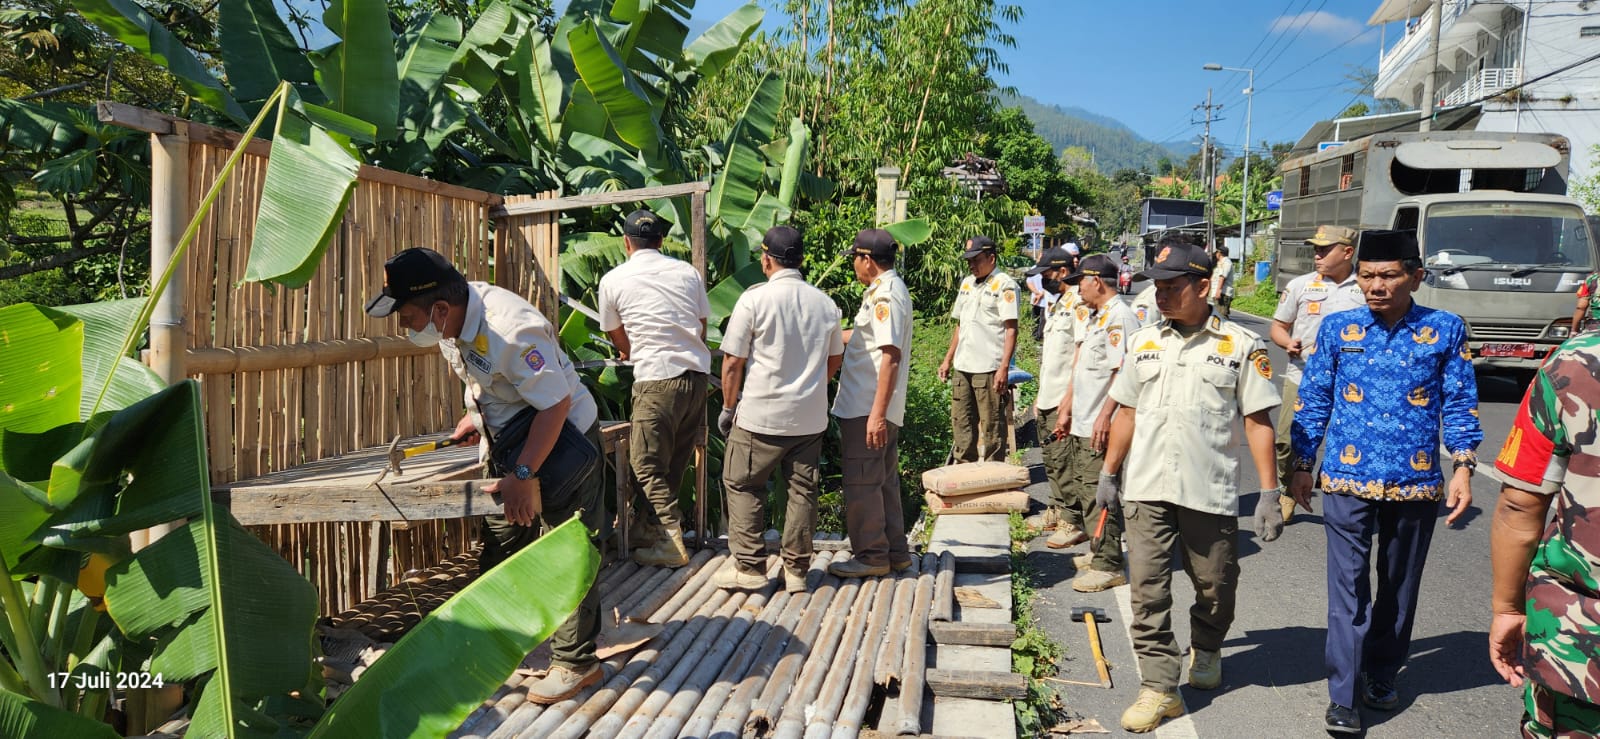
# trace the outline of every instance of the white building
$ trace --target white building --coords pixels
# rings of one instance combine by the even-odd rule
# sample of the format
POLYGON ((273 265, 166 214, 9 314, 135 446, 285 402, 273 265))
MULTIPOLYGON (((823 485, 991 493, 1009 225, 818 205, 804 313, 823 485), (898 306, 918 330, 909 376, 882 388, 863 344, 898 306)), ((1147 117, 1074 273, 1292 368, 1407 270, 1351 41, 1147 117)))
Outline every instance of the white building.
MULTIPOLYGON (((1471 104, 1481 109, 1476 130, 1546 132, 1566 136, 1572 143, 1571 175, 1592 178, 1600 174, 1592 148, 1600 144, 1600 60, 1568 67, 1600 53, 1600 0, 1440 0, 1440 45, 1434 95, 1436 108, 1471 104)), ((1393 98, 1414 109, 1422 108, 1424 83, 1432 56, 1430 29, 1434 3, 1429 0, 1383 0, 1368 25, 1384 25, 1385 48, 1380 54, 1375 90, 1376 98, 1393 98)))

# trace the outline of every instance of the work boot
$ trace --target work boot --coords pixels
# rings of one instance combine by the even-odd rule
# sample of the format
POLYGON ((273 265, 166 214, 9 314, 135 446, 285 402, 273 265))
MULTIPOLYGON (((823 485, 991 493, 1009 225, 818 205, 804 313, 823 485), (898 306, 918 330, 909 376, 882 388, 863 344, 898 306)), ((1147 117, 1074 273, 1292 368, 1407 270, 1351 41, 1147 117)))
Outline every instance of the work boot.
POLYGON ((713 584, 721 589, 752 590, 764 588, 769 582, 763 571, 752 569, 747 569, 736 561, 731 561, 716 572, 713 577, 713 584))
POLYGON ((1212 690, 1220 686, 1222 673, 1220 652, 1200 649, 1191 647, 1188 682, 1191 687, 1203 690, 1212 690))
POLYGON ((1061 549, 1073 547, 1088 540, 1088 534, 1072 524, 1064 522, 1060 522, 1046 543, 1050 549, 1061 549))
POLYGON ((1119 570, 1114 572, 1094 569, 1088 569, 1071 581, 1071 586, 1075 591, 1087 593, 1098 592, 1119 586, 1127 584, 1127 580, 1123 572, 1119 570))
POLYGON ((897 561, 891 560, 890 565, 891 570, 895 572, 900 572, 908 569, 913 565, 913 560, 909 559, 897 561))
POLYGON ((1162 692, 1149 688, 1142 687, 1136 701, 1121 715, 1121 725, 1124 730, 1136 733, 1145 733, 1155 730, 1164 719, 1175 718, 1183 714, 1183 705, 1177 692, 1162 692))
POLYGON ((1056 528, 1060 520, 1060 509, 1053 507, 1047 507, 1043 512, 1027 517, 1024 522, 1030 530, 1039 531, 1052 531, 1056 528))
POLYGON ((785 591, 791 594, 795 594, 805 592, 807 588, 806 584, 808 572, 806 568, 796 568, 785 565, 783 569, 785 587, 785 591))
POLYGON ((1094 552, 1085 552, 1073 555, 1072 562, 1075 569, 1082 570, 1086 570, 1090 568, 1095 554, 1094 552))
POLYGON ((633 552, 632 557, 638 564, 648 566, 679 567, 688 563, 689 557, 683 542, 681 531, 677 528, 668 528, 662 531, 661 535, 651 547, 633 552))
POLYGON ((549 705, 574 697, 584 688, 598 683, 603 675, 601 664, 597 662, 576 670, 560 665, 552 665, 544 677, 529 687, 526 696, 528 702, 543 705, 549 705))
POLYGON ((832 563, 828 567, 829 573, 842 578, 861 578, 887 575, 890 571, 890 565, 871 565, 852 557, 847 559, 832 563))

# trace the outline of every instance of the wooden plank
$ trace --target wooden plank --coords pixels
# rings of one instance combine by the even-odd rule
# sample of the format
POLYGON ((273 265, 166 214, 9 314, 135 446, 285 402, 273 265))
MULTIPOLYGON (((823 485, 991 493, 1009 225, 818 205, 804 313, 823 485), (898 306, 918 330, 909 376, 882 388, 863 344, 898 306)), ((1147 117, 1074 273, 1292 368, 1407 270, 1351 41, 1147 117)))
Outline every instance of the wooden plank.
POLYGON ((549 200, 539 200, 516 203, 506 203, 490 209, 490 217, 497 219, 510 217, 639 202, 660 198, 675 197, 708 192, 710 188, 709 182, 693 182, 681 184, 632 189, 612 192, 577 195, 549 200))
POLYGON ((928 669, 926 673, 927 686, 936 696, 970 698, 991 700, 1022 699, 1027 697, 1028 686, 1026 677, 1017 673, 995 671, 928 669))
POLYGON ((981 646, 1009 646, 1016 638, 1016 630, 1013 624, 954 622, 940 622, 936 621, 929 624, 929 632, 939 644, 959 644, 981 646))
POLYGON ((213 489, 213 501, 227 506, 241 524, 385 521, 417 521, 500 513, 501 507, 483 488, 497 479, 384 484, 362 488, 284 485, 268 486, 219 487, 213 489))

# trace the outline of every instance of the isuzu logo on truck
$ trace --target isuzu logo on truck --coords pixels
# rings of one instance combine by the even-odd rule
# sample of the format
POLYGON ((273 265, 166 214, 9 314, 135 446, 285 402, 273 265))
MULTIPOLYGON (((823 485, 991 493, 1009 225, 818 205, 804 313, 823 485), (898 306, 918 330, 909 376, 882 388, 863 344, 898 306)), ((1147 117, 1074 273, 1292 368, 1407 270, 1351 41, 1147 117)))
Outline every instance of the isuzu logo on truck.
POLYGON ((1497 285, 1512 286, 1531 286, 1534 281, 1530 278, 1506 277, 1497 277, 1493 279, 1493 284, 1497 285))

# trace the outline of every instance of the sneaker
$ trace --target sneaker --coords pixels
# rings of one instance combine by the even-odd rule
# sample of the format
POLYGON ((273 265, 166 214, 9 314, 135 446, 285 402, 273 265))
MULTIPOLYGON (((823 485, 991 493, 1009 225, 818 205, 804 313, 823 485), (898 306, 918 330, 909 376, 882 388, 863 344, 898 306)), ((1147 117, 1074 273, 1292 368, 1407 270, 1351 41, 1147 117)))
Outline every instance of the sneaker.
POLYGON ((1082 570, 1086 570, 1090 568, 1095 555, 1094 552, 1083 552, 1073 556, 1072 563, 1075 569, 1082 570))
POLYGON ((1362 696, 1362 701, 1367 707, 1382 711, 1393 711, 1399 703, 1398 691, 1394 682, 1377 679, 1365 675, 1362 696))
POLYGON ((913 561, 909 559, 898 561, 891 560, 890 565, 890 569, 895 572, 902 572, 912 567, 913 561))
POLYGON ((807 576, 808 572, 806 568, 795 568, 785 565, 783 569, 785 588, 786 592, 793 594, 807 591, 807 576))
POLYGON ((1047 507, 1043 512, 1027 517, 1025 523, 1029 529, 1036 531, 1052 531, 1056 529, 1060 519, 1060 510, 1054 507, 1047 507))
POLYGON ((882 576, 890 573, 890 565, 871 565, 852 557, 847 559, 832 563, 828 567, 829 573, 842 578, 856 578, 882 576))
POLYGON ((1204 690, 1216 689, 1221 683, 1221 656, 1219 651, 1213 651, 1196 648, 1191 648, 1188 683, 1192 687, 1204 690))
POLYGON ((687 564, 689 560, 680 529, 670 528, 663 531, 661 537, 650 547, 634 551, 632 555, 634 561, 641 565, 648 566, 679 567, 687 564))
POLYGON ((552 665, 544 677, 529 687, 526 696, 528 702, 543 705, 548 705, 572 698, 585 688, 598 683, 603 675, 601 666, 598 662, 577 670, 558 665, 552 665))
POLYGON ((1108 571, 1092 569, 1087 569, 1081 574, 1072 580, 1071 587, 1076 591, 1086 593, 1099 592, 1127 584, 1127 579, 1122 571, 1108 571))
POLYGON ((1175 718, 1183 714, 1182 702, 1176 692, 1162 692, 1148 688, 1142 688, 1136 700, 1121 716, 1121 725, 1124 730, 1136 733, 1145 733, 1155 730, 1164 719, 1175 718))
POLYGON ((1083 531, 1073 524, 1060 522, 1046 543, 1049 548, 1056 549, 1070 548, 1088 540, 1088 534, 1083 531))
POLYGON ((743 565, 736 562, 731 562, 718 570, 713 577, 713 584, 717 587, 724 589, 751 590, 765 588, 769 582, 764 573, 758 570, 746 569, 743 565))

